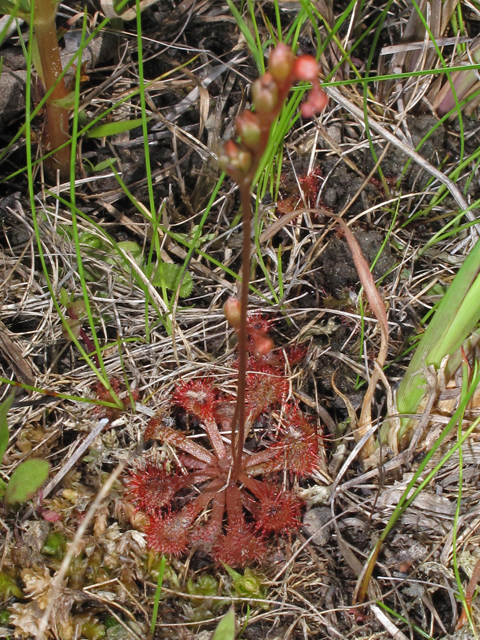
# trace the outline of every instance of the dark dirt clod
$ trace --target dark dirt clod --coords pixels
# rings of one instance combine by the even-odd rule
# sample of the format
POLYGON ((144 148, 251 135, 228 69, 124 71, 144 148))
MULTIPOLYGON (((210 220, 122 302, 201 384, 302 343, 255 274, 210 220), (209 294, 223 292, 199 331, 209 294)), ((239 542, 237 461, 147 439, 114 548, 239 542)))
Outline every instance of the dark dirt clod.
MULTIPOLYGON (((325 280, 325 286, 338 296, 344 287, 358 283, 358 275, 347 242, 343 238, 333 237, 323 255, 323 272, 325 280)), ((372 264, 378 255, 384 240, 383 234, 373 230, 368 232, 358 228, 354 234, 368 263, 372 264)), ((395 263, 388 241, 380 254, 372 273, 376 279, 383 278, 393 267, 395 263)))

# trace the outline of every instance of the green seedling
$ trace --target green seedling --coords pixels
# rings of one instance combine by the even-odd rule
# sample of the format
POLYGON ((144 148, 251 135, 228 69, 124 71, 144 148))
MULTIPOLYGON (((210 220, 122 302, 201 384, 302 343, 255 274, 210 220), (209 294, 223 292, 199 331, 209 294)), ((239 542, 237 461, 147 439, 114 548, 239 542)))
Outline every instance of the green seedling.
MULTIPOLYGON (((23 598, 25 596, 21 590, 17 585, 15 581, 10 575, 3 571, 0 571, 0 596, 4 601, 8 599, 12 596, 19 598, 23 598)), ((0 613, 4 614, 5 610, 0 613)))
POLYGON ((153 638, 157 621, 159 604, 162 590, 164 574, 166 562, 165 556, 162 556, 160 563, 158 574, 157 582, 157 586, 154 601, 154 605, 152 615, 152 619, 148 638, 153 638))
POLYGON ((6 609, 4 609, 0 611, 0 625, 4 626, 9 624, 10 617, 10 613, 11 612, 6 609))
POLYGON ((234 607, 232 606, 224 617, 219 623, 213 635, 212 640, 234 640, 235 636, 235 616, 234 607))
POLYGON ((189 297, 193 289, 193 280, 191 274, 179 265, 171 263, 160 262, 156 265, 145 257, 141 247, 135 241, 122 241, 113 246, 110 242, 105 242, 99 236, 86 231, 79 236, 79 244, 92 248, 91 254, 97 256, 99 251, 106 252, 105 262, 114 265, 118 264, 118 255, 120 254, 122 266, 127 272, 132 273, 132 268, 128 260, 123 257, 125 253, 130 254, 149 280, 153 286, 164 288, 175 293, 179 288, 179 297, 189 297))
MULTIPOLYGON (((191 576, 188 580, 187 585, 187 591, 190 595, 213 596, 217 595, 219 585, 218 581, 214 576, 207 574, 201 576, 194 582, 191 576)), ((203 601, 203 598, 196 600, 192 600, 192 603, 201 605, 203 601)))
POLYGON ((265 599, 267 596, 267 590, 263 585, 263 577, 260 575, 253 572, 250 568, 246 568, 243 575, 232 568, 223 563, 222 563, 225 569, 233 580, 233 588, 237 597, 256 599, 265 599))
MULTIPOLYGON (((100 125, 89 130, 86 137, 93 138, 102 138, 119 134, 142 126, 142 118, 138 119, 134 119, 129 121, 118 121, 100 125)), ((146 118, 147 122, 151 120, 151 118, 146 118)))
MULTIPOLYGON (((38 459, 30 459, 21 463, 13 472, 8 483, 0 479, 0 494, 4 497, 5 505, 21 504, 32 498, 40 488, 48 477, 50 466, 46 460, 38 459)), ((7 415, 12 405, 14 398, 14 393, 11 393, 4 402, 0 406, 0 460, 2 460, 8 445, 9 435, 7 415)))

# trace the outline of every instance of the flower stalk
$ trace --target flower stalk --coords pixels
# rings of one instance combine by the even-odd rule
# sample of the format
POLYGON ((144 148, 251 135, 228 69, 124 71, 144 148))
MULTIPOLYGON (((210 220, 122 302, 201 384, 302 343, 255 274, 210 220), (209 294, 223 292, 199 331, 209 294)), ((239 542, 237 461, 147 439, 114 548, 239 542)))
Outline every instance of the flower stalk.
MULTIPOLYGON (((242 210, 243 243, 242 248, 242 281, 240 302, 227 301, 224 311, 228 321, 238 334, 239 365, 238 370, 237 398, 232 425, 232 437, 231 441, 233 465, 232 481, 236 483, 240 471, 245 433, 246 412, 245 407, 245 392, 247 372, 247 340, 248 336, 247 319, 250 267, 251 217, 251 189, 255 174, 268 142, 272 126, 279 114, 293 84, 298 81, 312 82, 312 86, 307 101, 300 106, 303 117, 310 117, 324 109, 328 102, 328 97, 319 84, 319 65, 313 56, 305 55, 296 57, 290 47, 280 43, 270 54, 268 71, 252 84, 252 99, 254 111, 245 111, 237 118, 236 131, 241 140, 239 145, 231 140, 226 142, 219 162, 222 169, 227 172, 238 185, 242 210)), ((263 343, 263 350, 268 352, 268 343, 263 343)))

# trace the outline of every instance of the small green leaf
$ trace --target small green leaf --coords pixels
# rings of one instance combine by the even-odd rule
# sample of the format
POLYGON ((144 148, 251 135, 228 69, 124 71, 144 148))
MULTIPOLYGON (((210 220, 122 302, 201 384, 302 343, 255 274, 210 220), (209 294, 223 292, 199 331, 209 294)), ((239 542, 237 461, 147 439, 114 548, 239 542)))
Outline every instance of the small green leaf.
POLYGON ((60 303, 67 308, 70 302, 70 298, 67 291, 62 287, 59 293, 59 297, 60 303))
MULTIPOLYGON (((142 249, 138 243, 131 241, 121 241, 117 243, 117 247, 123 251, 130 253, 137 264, 141 265, 143 261, 143 254, 142 249)), ((128 267, 129 265, 128 261, 127 263, 128 267)))
POLYGON ((2 498, 4 497, 7 485, 3 479, 1 477, 0 480, 0 498, 2 498))
POLYGON ((101 238, 94 234, 89 232, 83 232, 79 237, 79 243, 90 247, 94 249, 104 249, 104 244, 101 238))
POLYGON ((15 581, 11 576, 6 573, 2 571, 0 574, 0 595, 4 601, 12 595, 18 598, 23 598, 24 594, 17 585, 15 581))
POLYGON ((31 459, 24 462, 17 467, 13 473, 8 483, 5 495, 5 500, 7 504, 24 503, 32 497, 44 483, 48 476, 50 468, 50 464, 46 460, 40 459, 31 459))
POLYGON ((2 459, 8 446, 9 434, 7 416, 13 402, 15 395, 13 391, 12 391, 4 402, 0 406, 0 463, 2 459))
POLYGON ((19 2, 12 2, 9 0, 0 0, 0 13, 8 15, 12 15, 25 20, 29 18, 30 10, 29 4, 26 0, 22 0, 19 2))
POLYGON ((219 623, 213 635, 212 640, 234 640, 235 636, 235 618, 234 607, 232 606, 224 617, 219 623))
POLYGON ((51 106, 62 108, 68 110, 73 109, 75 105, 75 93, 76 92, 72 91, 62 98, 50 101, 51 106))
MULTIPOLYGON (((135 120, 112 122, 94 127, 87 132, 87 137, 92 138, 101 138, 129 131, 142 125, 143 120, 140 118, 135 120)), ((151 118, 147 118, 147 122, 151 120, 151 118)))
MULTIPOLYGON (((182 275, 183 268, 179 265, 161 262, 158 266, 152 280, 152 284, 159 287, 163 285, 168 289, 172 291, 176 291, 180 283, 180 279, 182 275)), ((180 297, 186 297, 191 294, 193 287, 193 279, 189 272, 185 272, 180 287, 180 297)))
POLYGON ((117 158, 109 158, 92 167, 94 172, 99 172, 112 167, 117 161, 117 158))
POLYGON ((235 581, 240 579, 243 578, 242 574, 241 574, 223 562, 222 563, 222 564, 225 569, 233 580, 235 581))
POLYGON ((9 624, 10 614, 10 612, 6 609, 4 609, 0 611, 0 625, 4 626, 9 624))

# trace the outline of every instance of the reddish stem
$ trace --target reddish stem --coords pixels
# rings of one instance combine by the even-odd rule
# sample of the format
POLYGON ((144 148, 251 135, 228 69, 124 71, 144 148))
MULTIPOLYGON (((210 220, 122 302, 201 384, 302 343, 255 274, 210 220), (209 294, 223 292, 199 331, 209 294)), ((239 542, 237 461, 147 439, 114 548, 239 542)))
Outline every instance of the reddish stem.
POLYGON ((234 414, 232 421, 232 449, 233 469, 232 482, 236 482, 240 471, 244 444, 246 412, 245 407, 247 359, 247 317, 249 290, 250 268, 251 209, 250 194, 250 182, 239 184, 242 209, 242 225, 243 231, 242 254, 241 314, 241 320, 238 335, 238 347, 239 353, 238 372, 237 397, 234 414))
POLYGON ((83 328, 80 328, 79 336, 81 337, 86 347, 89 354, 93 353, 93 358, 97 367, 99 367, 99 361, 94 344, 87 334, 83 328))
POLYGON ((476 563, 471 576, 469 582, 465 591, 465 599, 466 609, 464 608, 456 626, 456 630, 460 630, 464 625, 468 618, 467 613, 467 609, 469 614, 471 610, 472 601, 477 585, 478 581, 480 578, 480 557, 476 563))
MULTIPOLYGON (((62 68, 56 33, 55 16, 55 4, 53 0, 35 0, 34 28, 41 62, 43 79, 46 93, 53 87, 55 87, 46 102, 47 128, 49 142, 51 149, 56 149, 69 141, 68 126, 68 110, 57 105, 55 101, 64 99, 67 95, 64 79, 58 80, 62 72, 62 68)), ((69 175, 70 149, 68 145, 53 154, 51 162, 46 166, 53 172, 53 178, 58 168, 63 179, 69 175)))

